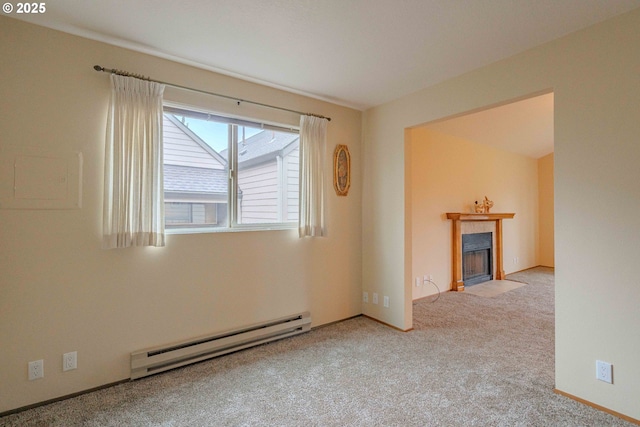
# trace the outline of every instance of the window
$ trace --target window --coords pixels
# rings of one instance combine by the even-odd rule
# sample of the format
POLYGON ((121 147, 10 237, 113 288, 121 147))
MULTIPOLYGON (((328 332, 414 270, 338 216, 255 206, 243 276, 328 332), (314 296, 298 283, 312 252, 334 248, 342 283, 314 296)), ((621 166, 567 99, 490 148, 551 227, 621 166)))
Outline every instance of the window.
POLYGON ((163 127, 165 220, 165 229, 258 229, 296 226, 298 219, 299 195, 299 132, 293 129, 224 117, 212 114, 165 106, 163 127))
POLYGON ((217 224, 217 208, 222 204, 205 203, 165 202, 165 223, 167 227, 176 226, 200 226, 213 225, 217 224))

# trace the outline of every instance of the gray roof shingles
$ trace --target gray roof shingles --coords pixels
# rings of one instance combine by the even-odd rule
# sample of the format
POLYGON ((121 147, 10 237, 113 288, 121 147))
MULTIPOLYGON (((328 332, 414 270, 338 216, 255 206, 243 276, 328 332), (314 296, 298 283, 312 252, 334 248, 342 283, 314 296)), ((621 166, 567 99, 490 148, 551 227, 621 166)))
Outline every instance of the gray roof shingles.
POLYGON ((164 190, 170 192, 193 193, 213 194, 218 193, 222 194, 227 192, 227 174, 225 170, 217 169, 198 168, 192 167, 164 164, 164 190))

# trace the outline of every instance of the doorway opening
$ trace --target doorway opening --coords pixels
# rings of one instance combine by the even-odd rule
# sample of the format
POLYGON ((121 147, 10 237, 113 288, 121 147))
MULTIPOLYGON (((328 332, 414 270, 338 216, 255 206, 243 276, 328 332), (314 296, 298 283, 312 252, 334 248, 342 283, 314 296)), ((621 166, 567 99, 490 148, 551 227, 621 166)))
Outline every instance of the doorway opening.
MULTIPOLYGON (((515 220, 505 224, 503 252, 504 273, 508 274, 538 266, 554 267, 553 204, 554 94, 549 92, 417 126, 405 130, 406 204, 409 216, 407 273, 411 274, 411 299, 435 298, 439 291, 451 290, 452 263, 451 223, 446 219, 446 212, 472 213, 475 201, 489 197, 495 204, 490 212, 515 212, 515 220)), ((473 262, 482 263, 486 261, 479 258, 473 262)))

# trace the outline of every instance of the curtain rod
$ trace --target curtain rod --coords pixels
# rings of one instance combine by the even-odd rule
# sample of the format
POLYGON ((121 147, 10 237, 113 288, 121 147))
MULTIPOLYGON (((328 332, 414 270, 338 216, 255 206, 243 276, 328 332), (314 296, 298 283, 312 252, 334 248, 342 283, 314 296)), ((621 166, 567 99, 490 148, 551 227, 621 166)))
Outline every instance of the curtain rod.
POLYGON ((149 77, 120 70, 105 68, 99 65, 94 65, 94 70, 128 77, 132 77, 153 82, 180 89, 211 95, 236 101, 239 106, 241 102, 255 105, 289 112, 302 115, 306 115, 326 119, 330 122, 332 118, 316 114, 302 112, 285 108, 262 103, 233 97, 226 95, 189 87, 166 82, 152 79, 149 77))

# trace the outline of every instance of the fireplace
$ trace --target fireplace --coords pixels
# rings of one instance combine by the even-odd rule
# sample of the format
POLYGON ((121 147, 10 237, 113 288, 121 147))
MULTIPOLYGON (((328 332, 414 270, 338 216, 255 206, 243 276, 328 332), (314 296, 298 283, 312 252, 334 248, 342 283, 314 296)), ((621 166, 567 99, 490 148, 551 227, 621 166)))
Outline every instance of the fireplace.
POLYGON ((475 283, 492 279, 503 280, 505 276, 503 261, 502 223, 503 219, 510 219, 514 217, 515 213, 456 213, 446 213, 446 218, 452 221, 452 274, 451 291, 463 291, 467 278, 463 279, 463 272, 464 266, 462 252, 462 236, 469 234, 479 234, 486 233, 491 235, 491 248, 483 254, 475 254, 474 258, 469 258, 467 267, 479 271, 485 264, 489 270, 483 275, 490 277, 486 279, 479 279, 475 283))
POLYGON ((493 254, 492 235, 491 231, 484 233, 462 234, 462 267, 463 281, 466 286, 470 286, 488 281, 493 279, 493 273, 492 269, 493 265, 492 254, 493 254))

